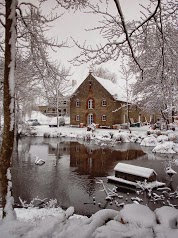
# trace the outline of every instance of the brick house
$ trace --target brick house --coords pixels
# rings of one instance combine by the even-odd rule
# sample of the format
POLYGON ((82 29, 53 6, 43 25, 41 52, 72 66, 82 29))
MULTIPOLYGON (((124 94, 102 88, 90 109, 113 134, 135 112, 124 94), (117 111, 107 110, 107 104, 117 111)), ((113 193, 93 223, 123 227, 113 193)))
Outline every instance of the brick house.
MULTIPOLYGON (((78 86, 72 95, 70 99, 70 121, 71 125, 81 125, 81 122, 85 126, 89 125, 92 123, 94 123, 104 127, 112 127, 116 124, 122 124, 127 122, 127 115, 126 98, 123 94, 122 89, 120 88, 109 80, 97 77, 92 75, 92 73, 89 73, 88 77, 78 86)), ((134 106, 130 110, 130 117, 137 123, 139 119, 139 112, 138 108, 134 106)))

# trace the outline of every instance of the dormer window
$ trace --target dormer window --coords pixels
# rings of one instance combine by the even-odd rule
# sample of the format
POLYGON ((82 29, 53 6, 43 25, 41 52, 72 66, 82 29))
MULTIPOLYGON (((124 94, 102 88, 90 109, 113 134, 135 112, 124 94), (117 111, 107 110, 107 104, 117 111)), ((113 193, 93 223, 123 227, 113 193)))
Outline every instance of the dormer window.
POLYGON ((102 106, 106 106, 107 104, 107 103, 106 99, 103 99, 102 102, 102 106))
POLYGON ((80 107, 80 100, 78 98, 76 101, 76 107, 80 107))
POLYGON ((93 99, 89 99, 88 102, 88 109, 93 109, 94 107, 94 103, 93 99))

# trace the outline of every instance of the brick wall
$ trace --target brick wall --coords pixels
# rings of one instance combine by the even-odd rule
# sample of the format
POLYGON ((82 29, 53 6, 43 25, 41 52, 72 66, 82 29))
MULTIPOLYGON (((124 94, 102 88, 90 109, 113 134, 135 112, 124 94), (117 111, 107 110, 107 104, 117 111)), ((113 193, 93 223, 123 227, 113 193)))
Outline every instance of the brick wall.
POLYGON ((112 127, 112 125, 117 124, 123 123, 124 121, 124 114, 126 114, 126 108, 124 108, 118 111, 114 112, 116 109, 121 107, 122 102, 115 101, 114 99, 104 87, 90 74, 89 75, 79 87, 72 97, 71 99, 70 106, 70 120, 72 125, 76 125, 82 123, 84 123, 84 125, 87 125, 87 118, 89 113, 92 113, 94 116, 94 123, 99 124, 104 126, 108 126, 112 127), (88 107, 87 103, 90 98, 94 101, 94 108, 92 109, 88 109, 88 107), (80 106, 76 108, 76 100, 79 99, 80 101, 80 106), (102 99, 106 100, 106 106, 102 106, 102 99), (76 122, 76 115, 80 115, 80 120, 76 122), (106 121, 102 121, 102 116, 105 115, 106 117, 106 121))

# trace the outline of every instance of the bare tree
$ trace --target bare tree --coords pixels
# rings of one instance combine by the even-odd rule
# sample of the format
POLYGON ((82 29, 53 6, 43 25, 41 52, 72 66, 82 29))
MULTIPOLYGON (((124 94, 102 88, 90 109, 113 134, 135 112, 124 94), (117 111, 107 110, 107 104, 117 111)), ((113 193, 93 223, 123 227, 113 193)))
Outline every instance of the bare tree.
POLYGON ((16 80, 15 89, 15 126, 16 136, 18 136, 18 126, 20 121, 21 125, 23 123, 25 119, 25 115, 30 112, 31 112, 33 106, 35 105, 37 96, 38 97, 40 97, 40 91, 41 93, 40 86, 41 82, 40 77, 38 72, 35 68, 33 64, 33 62, 30 57, 24 57, 26 56, 21 57, 21 55, 18 50, 16 56, 16 63, 15 76, 16 80))
POLYGON ((113 82, 114 83, 116 83, 117 79, 117 75, 114 73, 113 73, 106 68, 104 68, 100 66, 101 67, 96 67, 92 69, 94 70, 92 70, 94 75, 101 78, 107 79, 113 82))
POLYGON ((34 68, 38 69, 39 75, 43 75, 40 73, 46 69, 50 70, 52 63, 49 59, 48 52, 49 48, 53 50, 57 47, 65 46, 63 42, 59 44, 53 39, 48 39, 44 33, 48 28, 49 24, 61 16, 48 15, 48 17, 43 15, 40 9, 40 5, 35 6, 35 5, 29 2, 22 2, 18 4, 16 0, 7 0, 0 3, 0 23, 2 27, 0 29, 0 51, 5 55, 4 60, 3 93, 4 122, 3 135, 3 139, 0 154, 0 178, 2 186, 2 190, 1 192, 2 196, 3 216, 13 216, 13 211, 12 207, 13 203, 10 192, 11 188, 10 178, 11 180, 10 172, 11 160, 14 142, 14 130, 15 118, 14 114, 15 108, 15 101, 18 97, 18 91, 15 95, 15 83, 17 82, 14 77, 15 75, 15 55, 16 47, 21 50, 21 56, 31 56, 34 68))
POLYGON ((93 46, 85 44, 87 43, 81 44, 74 40, 75 44, 81 49, 81 53, 72 62, 75 64, 81 64, 90 61, 96 65, 111 60, 119 60, 121 55, 129 57, 130 64, 130 68, 135 75, 137 76, 138 82, 135 86, 135 94, 139 89, 139 100, 142 96, 144 106, 149 107, 149 113, 152 107, 152 113, 156 111, 161 113, 163 117, 167 120, 168 111, 174 116, 176 102, 175 89, 177 86, 177 71, 178 67, 177 63, 178 53, 177 41, 178 37, 177 28, 177 21, 176 14, 177 6, 176 1, 160 0, 150 0, 148 6, 142 5, 143 10, 142 15, 142 19, 138 21, 126 21, 119 0, 113 0, 117 9, 117 16, 108 11, 110 2, 106 1, 106 11, 97 4, 88 3, 89 13, 97 14, 103 16, 103 20, 101 20, 99 25, 91 29, 91 31, 99 31, 105 40, 105 44, 93 46))
POLYGON ((4 73, 3 88, 4 92, 3 94, 4 118, 4 122, 3 139, 0 154, 0 167, 1 169, 0 178, 2 186, 2 192, 1 190, 2 198, 3 212, 3 216, 13 216, 12 205, 11 207, 12 202, 11 193, 11 178, 10 173, 11 161, 11 157, 13 149, 14 137, 14 115, 15 99, 14 101, 15 95, 14 79, 15 59, 15 55, 16 33, 16 16, 15 12, 17 4, 17 0, 9 0, 5 2, 6 11, 5 18, 5 60, 4 73))
MULTIPOLYGON (((176 3, 168 1, 158 0, 150 0, 150 3, 148 7, 142 6, 147 13, 147 15, 143 14, 142 20, 138 21, 126 21, 123 13, 121 7, 119 0, 113 0, 116 6, 118 15, 114 15, 108 11, 110 2, 106 1, 106 10, 102 10, 99 4, 94 4, 88 3, 89 13, 91 13, 103 16, 103 20, 99 21, 100 25, 93 28, 91 31, 99 31, 106 43, 94 46, 88 45, 86 43, 82 44, 74 40, 75 44, 81 49, 80 55, 75 58, 72 62, 77 65, 91 61, 95 64, 100 64, 107 61, 111 60, 118 60, 120 56, 125 55, 129 56, 135 65, 135 68, 138 69, 141 77, 143 79, 145 78, 144 71, 144 67, 140 58, 142 52, 139 50, 145 35, 145 31, 149 24, 154 25, 161 33, 162 41, 164 38, 163 34, 165 30, 163 24, 163 18, 167 19, 171 24, 175 25, 176 19, 176 3)), ((164 57, 164 48, 162 45, 162 52, 164 57)))
MULTIPOLYGON (((175 109, 176 111, 177 99, 177 88, 178 64, 177 60, 178 56, 178 33, 175 24, 174 19, 174 15, 172 16, 161 9, 158 16, 154 18, 154 22, 150 22, 145 29, 144 35, 142 35, 142 40, 138 52, 140 52, 139 58, 144 68, 144 80, 138 77, 133 89, 134 89, 134 94, 137 98, 139 103, 150 113, 159 113, 164 119, 168 124, 172 115, 172 121, 173 119, 175 109), (173 21, 169 22, 171 17, 173 17, 173 21)), ((130 63, 130 68, 134 73, 138 73, 137 69, 136 69, 132 63, 130 63)))
POLYGON ((44 90, 43 97, 43 98, 47 100, 49 105, 52 106, 54 106, 56 108, 57 116, 57 125, 59 128, 59 110, 64 101, 66 101, 71 89, 71 83, 69 79, 70 73, 70 69, 71 68, 67 69, 59 62, 57 66, 53 66, 54 69, 55 70, 46 72, 47 73, 44 77, 42 89, 43 92, 44 90))
POLYGON ((1 130, 2 125, 3 113, 3 67, 4 69, 3 60, 1 56, 0 59, 0 132, 1 130))
POLYGON ((125 84, 122 89, 126 92, 127 104, 126 103, 127 109, 127 127, 129 128, 130 124, 131 126, 131 121, 129 113, 129 107, 131 103, 132 97, 131 98, 131 93, 130 80, 132 79, 133 75, 131 71, 130 71, 128 66, 126 62, 127 62, 126 60, 122 59, 121 68, 120 72, 122 76, 121 76, 122 78, 125 82, 125 84))

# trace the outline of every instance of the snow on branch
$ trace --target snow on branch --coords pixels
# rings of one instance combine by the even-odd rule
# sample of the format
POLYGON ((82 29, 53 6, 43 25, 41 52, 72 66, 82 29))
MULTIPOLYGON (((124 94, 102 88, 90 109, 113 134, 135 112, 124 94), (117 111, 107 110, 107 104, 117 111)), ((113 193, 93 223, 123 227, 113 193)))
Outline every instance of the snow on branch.
POLYGON ((124 19, 124 15, 123 15, 119 0, 114 0, 115 3, 119 14, 121 19, 121 22, 123 27, 127 42, 128 42, 128 45, 130 49, 132 57, 139 68, 142 74, 142 79, 143 77, 143 70, 138 61, 133 50, 132 43, 131 45, 130 37, 127 30, 126 24, 124 19))
POLYGON ((127 107, 127 104, 121 104, 121 107, 116 109, 113 111, 111 112, 116 112, 122 109, 123 108, 127 107))

